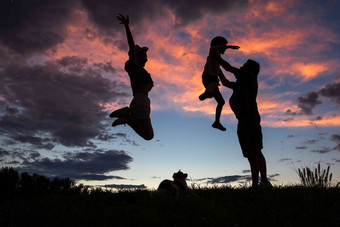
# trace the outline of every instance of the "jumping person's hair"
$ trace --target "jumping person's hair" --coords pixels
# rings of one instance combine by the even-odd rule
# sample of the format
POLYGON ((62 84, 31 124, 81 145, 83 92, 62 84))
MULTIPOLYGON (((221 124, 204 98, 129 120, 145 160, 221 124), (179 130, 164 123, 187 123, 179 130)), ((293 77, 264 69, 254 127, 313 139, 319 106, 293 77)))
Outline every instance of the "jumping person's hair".
POLYGON ((211 46, 226 45, 228 43, 227 39, 221 36, 217 36, 213 38, 210 43, 210 47, 211 46))
POLYGON ((247 62, 250 68, 252 73, 253 73, 257 76, 259 73, 260 69, 260 65, 257 61, 250 59, 248 59, 247 62))

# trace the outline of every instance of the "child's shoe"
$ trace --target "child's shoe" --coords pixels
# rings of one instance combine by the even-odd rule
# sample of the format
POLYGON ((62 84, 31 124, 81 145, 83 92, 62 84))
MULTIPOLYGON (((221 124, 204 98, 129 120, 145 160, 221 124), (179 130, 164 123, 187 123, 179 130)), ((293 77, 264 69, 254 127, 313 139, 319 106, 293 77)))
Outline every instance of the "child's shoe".
POLYGON ((212 93, 214 92, 206 92, 202 93, 199 97, 200 100, 202 101, 208 98, 212 98, 214 94, 212 93))
POLYGON ((226 129, 220 122, 216 122, 216 120, 212 125, 212 127, 218 129, 222 131, 226 131, 226 129))
POLYGON ((126 117, 126 115, 128 115, 130 111, 129 107, 126 107, 122 108, 112 112, 109 116, 111 117, 109 118, 119 118, 126 117))
POLYGON ((125 125, 126 123, 126 118, 119 118, 115 120, 112 124, 113 127, 123 124, 125 125))

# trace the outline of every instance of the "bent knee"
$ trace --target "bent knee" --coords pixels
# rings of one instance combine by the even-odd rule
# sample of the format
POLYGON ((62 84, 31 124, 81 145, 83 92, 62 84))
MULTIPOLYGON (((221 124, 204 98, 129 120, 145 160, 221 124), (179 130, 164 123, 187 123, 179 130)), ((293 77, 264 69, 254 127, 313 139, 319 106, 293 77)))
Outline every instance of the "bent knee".
POLYGON ((144 135, 143 138, 148 141, 152 140, 154 138, 154 134, 152 133, 151 133, 144 135))

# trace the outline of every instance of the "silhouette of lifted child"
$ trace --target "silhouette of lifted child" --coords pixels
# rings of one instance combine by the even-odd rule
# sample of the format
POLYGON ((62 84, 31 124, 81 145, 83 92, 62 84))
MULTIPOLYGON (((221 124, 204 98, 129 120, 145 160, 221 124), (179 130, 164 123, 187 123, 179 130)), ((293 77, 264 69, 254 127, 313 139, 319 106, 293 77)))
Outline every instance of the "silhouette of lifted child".
POLYGON ((224 69, 234 74, 236 78, 236 82, 231 82, 222 74, 219 75, 222 85, 227 87, 233 89, 233 93, 229 100, 230 107, 238 120, 237 133, 243 156, 249 160, 252 177, 252 186, 257 188, 259 180, 259 172, 261 176, 261 180, 260 187, 273 187, 267 178, 267 170, 265 158, 262 152, 263 145, 263 141, 262 129, 260 124, 261 120, 256 100, 258 91, 258 84, 257 77, 260 70, 260 64, 254 60, 248 59, 246 63, 239 68, 234 67, 220 57, 216 59, 224 69))
POLYGON ((225 103, 224 99, 218 88, 219 84, 219 75, 223 74, 220 68, 220 66, 217 60, 217 56, 225 53, 226 49, 239 49, 239 46, 235 46, 227 45, 228 43, 227 39, 221 36, 215 36, 211 41, 210 45, 210 49, 204 69, 202 76, 202 80, 203 84, 206 89, 204 93, 199 96, 199 99, 202 101, 208 98, 214 97, 217 102, 215 121, 212 125, 212 127, 216 128, 222 131, 226 131, 226 129, 220 122, 220 118, 223 107, 225 103))

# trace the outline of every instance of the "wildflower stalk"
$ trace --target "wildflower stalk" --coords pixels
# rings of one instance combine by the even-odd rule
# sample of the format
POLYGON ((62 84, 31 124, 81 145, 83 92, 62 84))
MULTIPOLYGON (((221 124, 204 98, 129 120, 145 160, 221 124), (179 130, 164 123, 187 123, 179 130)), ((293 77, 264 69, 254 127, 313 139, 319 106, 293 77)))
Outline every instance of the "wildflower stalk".
POLYGON ((330 187, 333 174, 331 173, 330 172, 330 165, 325 169, 321 169, 320 163, 318 163, 318 166, 314 170, 308 167, 305 167, 301 169, 299 167, 297 173, 300 178, 301 184, 306 187, 330 187))

